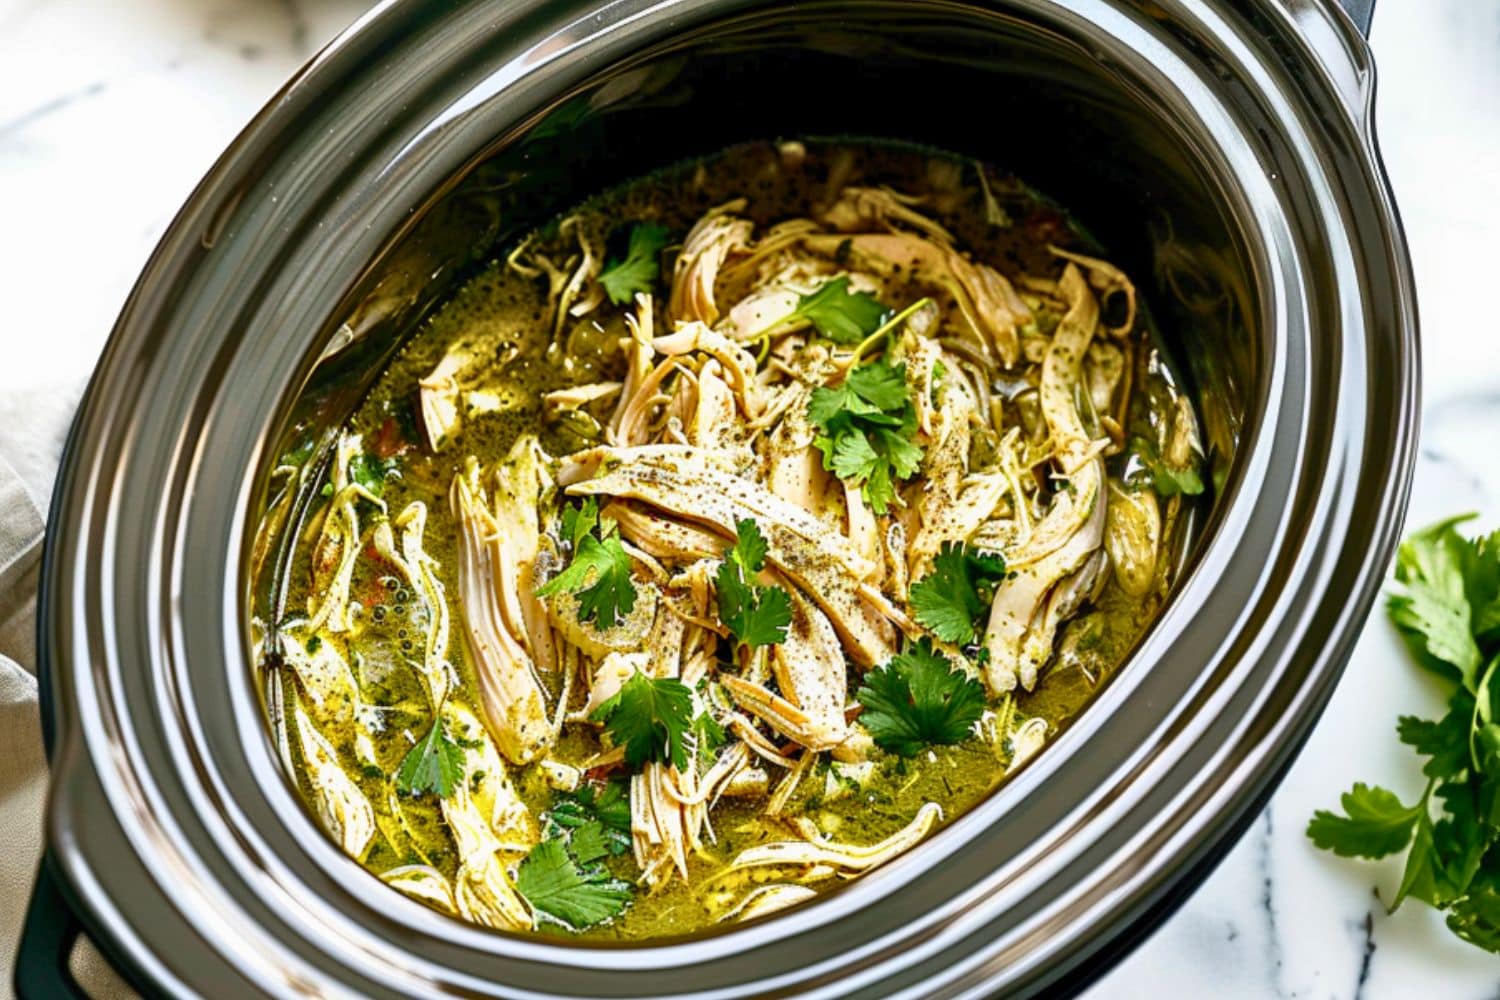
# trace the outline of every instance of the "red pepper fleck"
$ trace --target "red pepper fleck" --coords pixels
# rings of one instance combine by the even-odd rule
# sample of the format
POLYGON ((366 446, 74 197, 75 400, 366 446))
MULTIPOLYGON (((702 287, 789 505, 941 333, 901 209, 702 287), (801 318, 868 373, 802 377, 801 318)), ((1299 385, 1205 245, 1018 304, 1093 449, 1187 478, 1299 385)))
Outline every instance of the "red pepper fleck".
POLYGON ((412 443, 406 440, 395 417, 391 416, 384 421, 371 438, 369 444, 370 449, 378 458, 386 459, 412 449, 412 443))

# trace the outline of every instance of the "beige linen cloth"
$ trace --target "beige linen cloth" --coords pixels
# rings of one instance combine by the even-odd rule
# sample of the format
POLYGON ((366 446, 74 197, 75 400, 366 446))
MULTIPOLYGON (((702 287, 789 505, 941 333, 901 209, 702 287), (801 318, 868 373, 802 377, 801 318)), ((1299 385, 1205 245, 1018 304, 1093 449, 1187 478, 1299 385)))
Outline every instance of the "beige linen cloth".
MULTIPOLYGON (((47 769, 41 735, 35 675, 35 600, 44 521, 22 480, 5 460, 0 458, 0 825, 6 850, 0 858, 0 953, 5 971, 0 996, 12 997, 12 978, 17 946, 42 846, 42 817, 47 785, 47 769)), ((134 996, 86 941, 81 942, 73 955, 72 969, 80 984, 96 999, 134 996)))

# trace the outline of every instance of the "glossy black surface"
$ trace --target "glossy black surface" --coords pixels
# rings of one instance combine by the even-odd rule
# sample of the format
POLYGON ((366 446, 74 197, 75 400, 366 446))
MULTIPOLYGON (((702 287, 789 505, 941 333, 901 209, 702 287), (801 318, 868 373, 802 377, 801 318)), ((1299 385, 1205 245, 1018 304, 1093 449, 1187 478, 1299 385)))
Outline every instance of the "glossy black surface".
POLYGON ((1015 0, 769 4, 748 0, 430 4, 388 3, 314 61, 228 151, 173 226, 126 307, 75 427, 49 524, 41 634, 55 766, 48 846, 86 921, 139 980, 165 993, 270 994, 662 996, 695 992, 955 995, 1076 985, 1169 909, 1273 787, 1329 696, 1396 540, 1415 440, 1415 319, 1405 254, 1368 131, 1368 54, 1347 20, 1316 0, 1223 3, 1015 0), (339 420, 401 336, 499 242, 607 183, 735 140, 799 133, 872 134, 929 142, 1004 165, 1071 207, 1139 280, 1203 390, 1206 428, 1227 476, 1188 575, 1152 637, 1079 720, 1012 784, 908 856, 829 897, 752 926, 681 943, 610 949, 493 934, 442 917, 380 885, 323 838, 282 777, 265 732, 248 661, 242 564, 265 473, 293 419, 339 420))

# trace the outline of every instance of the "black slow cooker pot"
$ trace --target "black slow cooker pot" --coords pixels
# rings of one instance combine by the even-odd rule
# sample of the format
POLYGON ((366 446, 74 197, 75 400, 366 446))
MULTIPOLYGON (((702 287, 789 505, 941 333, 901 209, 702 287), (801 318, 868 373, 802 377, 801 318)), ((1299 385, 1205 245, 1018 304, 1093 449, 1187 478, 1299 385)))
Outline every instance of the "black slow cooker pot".
POLYGON ((1327 701, 1376 592, 1403 518, 1416 438, 1417 327, 1408 261, 1371 132, 1371 58, 1354 20, 1329 0, 478 0, 462 3, 393 0, 378 7, 311 62, 230 147, 177 218, 126 304, 72 431, 51 515, 40 607, 41 686, 53 773, 46 852, 16 981, 23 997, 53 997, 69 989, 64 955, 81 927, 144 993, 178 996, 444 996, 1018 995, 1077 988, 1140 940, 1202 880, 1271 793, 1327 701), (338 422, 415 323, 508 239, 605 184, 739 140, 824 133, 921 141, 1000 164, 1070 207, 1137 279, 1190 375, 1216 466, 1216 492, 1174 600, 1146 641, 1071 727, 1014 782, 899 861, 822 899, 754 924, 680 941, 608 948, 493 933, 449 919, 384 887, 325 839, 276 765, 249 664, 245 572, 250 527, 285 432, 295 421, 338 422))

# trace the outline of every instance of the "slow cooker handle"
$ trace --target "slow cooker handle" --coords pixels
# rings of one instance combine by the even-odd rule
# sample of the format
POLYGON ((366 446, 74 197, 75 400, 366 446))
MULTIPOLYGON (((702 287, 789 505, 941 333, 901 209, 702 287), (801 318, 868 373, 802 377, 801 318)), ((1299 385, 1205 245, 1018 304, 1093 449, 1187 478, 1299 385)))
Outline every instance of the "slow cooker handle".
POLYGON ((69 967, 73 948, 83 930, 76 914, 59 888, 49 859, 44 857, 39 868, 17 952, 13 980, 14 991, 18 1000, 49 1000, 54 997, 75 1000, 89 1000, 87 995, 73 977, 69 967))
POLYGON ((1340 4, 1354 23, 1362 35, 1368 39, 1375 0, 1339 0, 1340 4))

